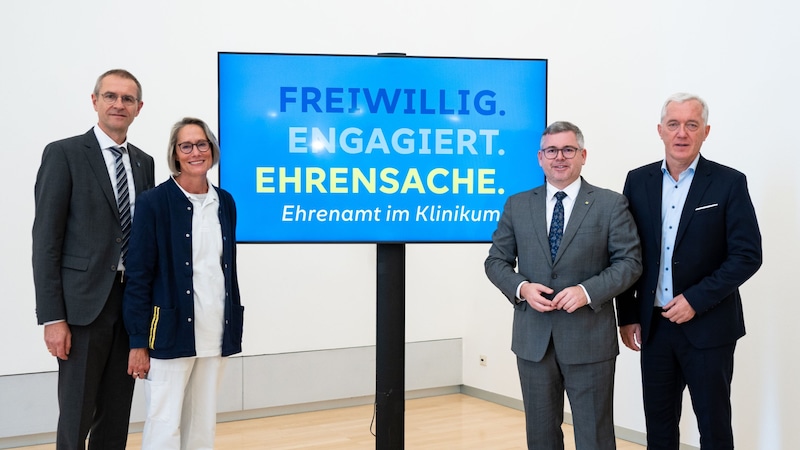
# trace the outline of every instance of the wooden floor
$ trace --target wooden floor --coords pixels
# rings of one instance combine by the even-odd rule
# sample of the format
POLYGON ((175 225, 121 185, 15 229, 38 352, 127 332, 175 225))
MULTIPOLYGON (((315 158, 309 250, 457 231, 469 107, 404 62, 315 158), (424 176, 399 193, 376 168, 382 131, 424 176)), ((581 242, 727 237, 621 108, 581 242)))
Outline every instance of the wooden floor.
MULTIPOLYGON (((521 411, 461 394, 439 396, 409 400, 405 404, 405 449, 435 449, 484 450, 525 449, 524 415, 521 411)), ((216 450, 279 449, 283 450, 296 449, 354 450, 375 448, 375 439, 370 430, 373 413, 372 405, 221 423, 217 427, 216 450)), ((566 450, 575 450, 571 426, 564 424, 566 450)), ((617 439, 617 450, 642 450, 646 447, 617 439)), ((129 436, 127 449, 140 449, 141 433, 134 433, 129 436)), ((19 448, 27 450, 50 450, 56 447, 52 444, 19 448)))

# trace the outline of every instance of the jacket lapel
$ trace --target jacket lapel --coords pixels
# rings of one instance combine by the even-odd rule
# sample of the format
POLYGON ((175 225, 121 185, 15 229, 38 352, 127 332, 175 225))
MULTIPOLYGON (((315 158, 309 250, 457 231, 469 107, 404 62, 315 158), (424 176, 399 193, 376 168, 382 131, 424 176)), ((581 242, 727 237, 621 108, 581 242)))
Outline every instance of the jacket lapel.
POLYGON ((128 150, 134 181, 135 192, 137 196, 143 191, 146 190, 146 174, 144 165, 142 163, 140 151, 138 148, 129 143, 128 150))
POLYGON ((662 232, 661 215, 663 175, 660 164, 653 164, 654 170, 648 173, 648 177, 645 181, 646 196, 650 201, 648 202, 651 231, 651 236, 654 236, 660 247, 662 232))
POLYGON ((102 191, 114 213, 118 215, 119 213, 113 187, 103 154, 92 128, 84 136, 84 146, 83 150, 86 158, 95 178, 100 185, 102 191))
POLYGON ((677 247, 694 215, 696 209, 699 205, 702 198, 711 183, 711 174, 710 167, 706 164, 706 160, 701 156, 698 163, 694 177, 690 186, 681 216, 676 236, 675 245, 677 247))
MULTIPOLYGON (((582 179, 581 186, 576 199, 574 201, 572 210, 565 228, 561 243, 555 259, 554 264, 560 260, 566 248, 570 245, 593 203, 593 195, 594 187, 582 179)), ((549 249, 549 240, 548 242, 548 251, 549 249)))
POLYGON ((547 260, 550 261, 550 255, 548 234, 547 225, 547 210, 546 205, 547 199, 546 186, 543 185, 534 189, 530 198, 529 210, 530 212, 530 222, 532 226, 533 237, 538 243, 547 260))

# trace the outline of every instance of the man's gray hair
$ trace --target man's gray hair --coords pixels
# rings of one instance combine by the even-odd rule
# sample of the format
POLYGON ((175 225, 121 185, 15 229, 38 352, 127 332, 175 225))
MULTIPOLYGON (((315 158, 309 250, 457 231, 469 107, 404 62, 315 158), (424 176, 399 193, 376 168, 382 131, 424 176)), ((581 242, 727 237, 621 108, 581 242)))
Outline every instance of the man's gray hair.
POLYGON ((99 97, 101 93, 99 92, 103 79, 108 76, 116 76, 133 81, 136 85, 137 89, 137 100, 142 102, 142 88, 140 83, 135 76, 128 71, 123 69, 113 69, 107 71, 101 75, 97 78, 93 93, 99 97))
POLYGON ((584 149, 584 137, 580 129, 575 125, 566 121, 556 121, 548 126, 543 132, 540 142, 540 149, 543 144, 545 136, 557 134, 565 132, 573 132, 575 135, 580 149, 584 149))
POLYGON ((682 93, 676 93, 670 96, 665 102, 662 108, 661 115, 661 123, 666 115, 667 105, 672 102, 683 103, 687 101, 696 100, 701 104, 702 108, 702 117, 705 124, 708 124, 708 119, 709 111, 707 103, 703 99, 697 95, 688 93, 680 92, 682 93))

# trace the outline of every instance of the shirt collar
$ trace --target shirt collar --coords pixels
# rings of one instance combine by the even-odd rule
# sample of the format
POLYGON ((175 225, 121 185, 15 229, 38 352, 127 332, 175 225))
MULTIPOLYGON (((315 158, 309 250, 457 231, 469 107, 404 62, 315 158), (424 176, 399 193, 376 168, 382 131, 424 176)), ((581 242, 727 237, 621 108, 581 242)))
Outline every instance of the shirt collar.
POLYGON ((182 191, 184 195, 188 198, 192 197, 197 198, 200 196, 205 196, 205 203, 212 202, 219 202, 219 198, 215 188, 212 184, 210 180, 207 180, 208 186, 208 192, 205 194, 192 194, 182 188, 175 178, 174 176, 170 177, 177 187, 182 191))
POLYGON ((575 181, 563 189, 559 189, 555 187, 548 182, 547 184, 546 182, 547 199, 551 201, 557 192, 562 191, 566 193, 568 198, 575 199, 580 189, 582 181, 582 177, 578 177, 575 181))
MULTIPOLYGON (((690 171, 690 173, 694 173, 696 170, 697 165, 699 161, 700 156, 699 152, 698 154, 690 165, 682 174, 690 171)), ((666 166, 666 159, 662 160, 661 168, 662 174, 669 174, 668 170, 666 166)))
POLYGON ((118 144, 103 131, 98 125, 93 126, 93 130, 97 139, 101 149, 108 149, 112 147, 122 147, 126 149, 128 144, 126 139, 122 144, 118 144))

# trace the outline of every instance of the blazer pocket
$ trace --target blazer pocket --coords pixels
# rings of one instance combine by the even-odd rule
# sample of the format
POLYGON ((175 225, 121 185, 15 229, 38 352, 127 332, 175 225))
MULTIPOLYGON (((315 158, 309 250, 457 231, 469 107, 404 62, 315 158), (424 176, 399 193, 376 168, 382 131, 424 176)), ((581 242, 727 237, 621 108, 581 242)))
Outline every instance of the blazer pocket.
POLYGON ((151 350, 157 350, 169 348, 175 345, 176 326, 175 321, 176 313, 175 309, 166 309, 158 306, 154 306, 150 327, 148 346, 151 350))
POLYGON ((76 270, 84 271, 88 270, 89 262, 89 258, 70 255, 65 254, 62 258, 61 267, 76 270))
POLYGON ((704 204, 694 209, 693 216, 694 220, 699 220, 704 222, 711 220, 715 221, 724 214, 724 210, 716 203, 709 204, 704 204))
POLYGON ((603 228, 598 226, 594 227, 580 227, 576 232, 576 234, 593 234, 602 232, 603 228))
POLYGON ((695 212, 699 212, 711 210, 719 207, 719 203, 712 203, 710 204, 702 205, 695 208, 695 212))

